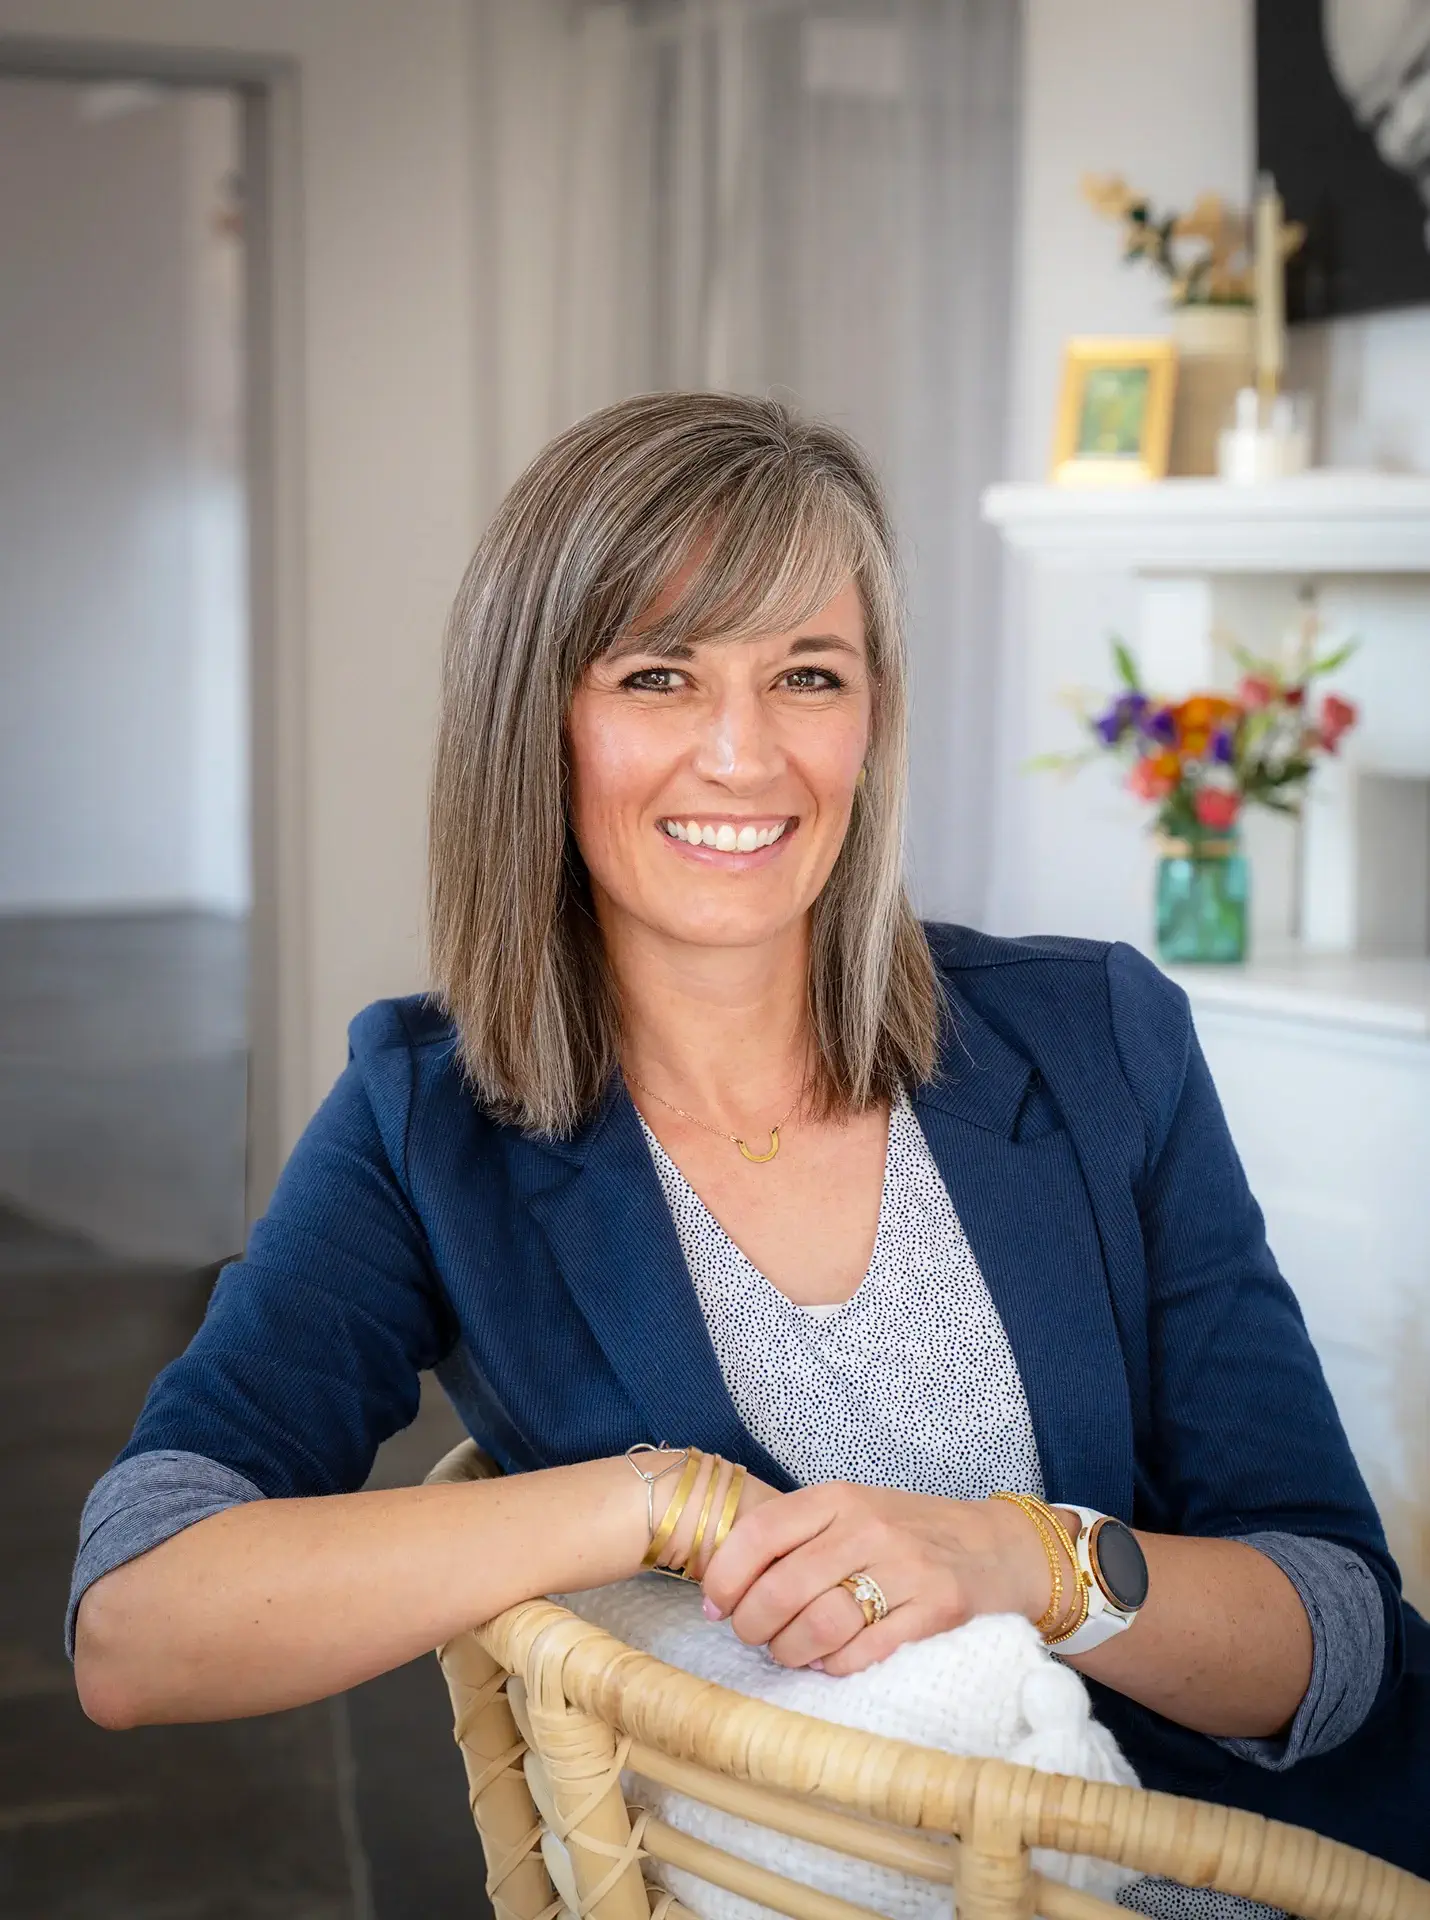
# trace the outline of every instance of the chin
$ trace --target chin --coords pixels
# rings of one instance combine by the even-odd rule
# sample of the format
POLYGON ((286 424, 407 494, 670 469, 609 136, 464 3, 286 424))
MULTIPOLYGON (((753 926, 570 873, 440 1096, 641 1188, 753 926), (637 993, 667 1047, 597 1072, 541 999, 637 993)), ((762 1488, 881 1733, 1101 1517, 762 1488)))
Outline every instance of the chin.
POLYGON ((650 927, 664 938, 692 946, 710 948, 746 948, 761 945, 779 938, 803 918, 807 909, 792 908, 787 902, 764 911, 753 911, 743 904, 729 902, 682 913, 667 910, 643 915, 650 927))

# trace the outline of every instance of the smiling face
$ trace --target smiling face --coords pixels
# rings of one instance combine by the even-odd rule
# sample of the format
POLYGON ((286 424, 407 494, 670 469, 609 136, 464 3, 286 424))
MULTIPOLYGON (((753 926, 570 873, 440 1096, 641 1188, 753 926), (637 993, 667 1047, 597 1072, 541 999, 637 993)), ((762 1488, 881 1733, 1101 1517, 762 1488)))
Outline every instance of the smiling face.
POLYGON ((695 946, 752 947, 777 938, 806 917, 838 858, 869 740, 873 704, 862 599, 852 579, 819 610, 786 631, 690 643, 667 652, 642 651, 639 630, 589 666, 572 699, 566 727, 572 829, 589 873, 597 912, 609 939, 620 919, 664 940, 695 946))

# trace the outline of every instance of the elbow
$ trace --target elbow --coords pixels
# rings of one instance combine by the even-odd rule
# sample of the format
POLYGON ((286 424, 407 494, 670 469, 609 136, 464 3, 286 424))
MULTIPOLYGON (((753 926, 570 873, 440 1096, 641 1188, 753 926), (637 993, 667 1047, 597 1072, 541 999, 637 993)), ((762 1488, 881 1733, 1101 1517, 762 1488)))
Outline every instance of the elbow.
POLYGON ((131 1634, 126 1630, 123 1610, 105 1590, 111 1575, 91 1586, 81 1601, 75 1624, 74 1673, 79 1702, 88 1719, 108 1731, 125 1731, 154 1721, 154 1701, 140 1682, 133 1657, 131 1634))

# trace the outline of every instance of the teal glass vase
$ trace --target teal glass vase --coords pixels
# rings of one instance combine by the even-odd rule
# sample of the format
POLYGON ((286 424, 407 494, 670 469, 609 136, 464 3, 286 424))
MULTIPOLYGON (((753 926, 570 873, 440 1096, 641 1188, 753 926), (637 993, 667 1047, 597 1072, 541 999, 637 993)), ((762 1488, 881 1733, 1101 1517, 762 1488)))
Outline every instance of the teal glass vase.
POLYGON ((1222 835, 1195 840, 1160 840, 1156 885, 1156 943, 1160 958, 1169 964, 1240 963, 1247 957, 1249 866, 1237 836, 1222 835))

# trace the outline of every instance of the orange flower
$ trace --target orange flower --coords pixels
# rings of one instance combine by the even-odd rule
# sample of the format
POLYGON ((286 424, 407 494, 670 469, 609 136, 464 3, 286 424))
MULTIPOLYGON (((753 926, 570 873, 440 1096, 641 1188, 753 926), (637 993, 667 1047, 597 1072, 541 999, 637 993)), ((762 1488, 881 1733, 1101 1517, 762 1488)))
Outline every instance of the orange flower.
POLYGON ((1187 757, 1198 758, 1205 754, 1214 733, 1225 724, 1240 716, 1241 710, 1237 702, 1215 694, 1196 694, 1172 708, 1177 727, 1177 745, 1187 757))
POLYGON ((1150 801, 1158 801, 1167 797, 1179 783, 1182 773, 1181 757, 1174 751, 1167 750, 1140 758, 1130 770, 1126 784, 1137 797, 1150 801))

